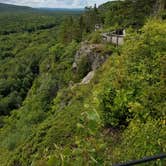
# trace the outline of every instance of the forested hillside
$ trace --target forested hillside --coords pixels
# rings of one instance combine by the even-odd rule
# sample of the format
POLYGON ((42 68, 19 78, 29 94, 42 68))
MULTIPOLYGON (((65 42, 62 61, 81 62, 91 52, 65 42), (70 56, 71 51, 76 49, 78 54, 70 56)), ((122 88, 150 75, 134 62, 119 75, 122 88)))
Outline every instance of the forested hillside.
POLYGON ((0 12, 10 12, 8 11, 12 12, 25 11, 23 12, 28 11, 32 10, 32 8, 24 6, 19 6, 7 4, 0 3, 0 12))
MULTIPOLYGON (((158 154, 166 153, 166 72, 166 16, 166 4, 164 0, 146 0, 126 0, 108 2, 98 7, 86 7, 84 12, 78 10, 70 11, 41 11, 24 7, 0 4, 0 10, 6 12, 0 12, 0 165, 5 166, 89 166, 109 166, 115 164, 158 154), (102 34, 119 29, 126 29, 126 34, 124 44, 119 46, 103 41, 102 34), (100 24, 101 28, 95 31, 95 26, 100 24)), ((143 165, 165 166, 166 159, 151 162, 143 165)))

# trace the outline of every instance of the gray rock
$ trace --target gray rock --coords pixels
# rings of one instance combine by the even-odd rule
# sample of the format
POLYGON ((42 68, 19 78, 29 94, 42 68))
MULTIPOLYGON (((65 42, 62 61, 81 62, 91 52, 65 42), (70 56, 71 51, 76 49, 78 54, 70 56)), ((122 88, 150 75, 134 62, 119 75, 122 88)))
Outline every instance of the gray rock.
POLYGON ((96 51, 99 46, 100 48, 101 44, 90 44, 86 42, 82 42, 80 48, 77 52, 75 56, 75 59, 73 65, 73 70, 77 70, 79 66, 79 62, 84 58, 86 57, 91 67, 90 71, 89 72, 92 70, 92 71, 95 70, 101 66, 105 61, 108 57, 109 55, 107 54, 103 55, 102 56, 100 52, 96 51))
POLYGON ((84 77, 81 83, 82 84, 87 84, 93 79, 95 72, 96 71, 92 71, 88 73, 87 76, 84 77))

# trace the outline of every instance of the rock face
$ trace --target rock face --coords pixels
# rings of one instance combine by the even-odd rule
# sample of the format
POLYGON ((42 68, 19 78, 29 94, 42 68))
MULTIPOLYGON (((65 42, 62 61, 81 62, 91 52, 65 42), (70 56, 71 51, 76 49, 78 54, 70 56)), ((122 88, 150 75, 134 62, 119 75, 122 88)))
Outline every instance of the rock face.
POLYGON ((80 62, 83 58, 87 58, 88 63, 89 62, 91 70, 95 70, 103 64, 107 58, 108 58, 109 54, 101 55, 101 53, 100 49, 102 46, 102 44, 90 44, 86 42, 82 42, 84 43, 81 43, 81 47, 80 48, 77 52, 75 56, 75 59, 73 65, 73 69, 77 70, 79 66, 78 66, 80 62))
POLYGON ((88 84, 92 79, 94 77, 95 71, 92 71, 88 73, 87 76, 85 76, 81 82, 81 84, 88 84))
POLYGON ((104 45, 102 44, 90 44, 87 42, 82 42, 80 48, 77 52, 75 56, 75 58, 72 68, 73 66, 73 71, 76 72, 79 70, 80 66, 84 66, 79 64, 84 63, 88 63, 88 69, 86 66, 86 73, 83 77, 81 84, 86 84, 90 82, 90 81, 93 77, 96 69, 98 69, 105 61, 109 56, 112 53, 103 53, 103 49, 104 45))

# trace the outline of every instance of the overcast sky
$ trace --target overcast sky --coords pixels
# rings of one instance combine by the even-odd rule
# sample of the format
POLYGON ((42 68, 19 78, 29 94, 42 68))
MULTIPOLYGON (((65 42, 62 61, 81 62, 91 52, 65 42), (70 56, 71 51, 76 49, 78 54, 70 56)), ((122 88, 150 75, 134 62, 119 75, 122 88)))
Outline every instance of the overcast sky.
POLYGON ((62 8, 82 8, 86 6, 90 6, 95 4, 95 2, 98 6, 99 5, 105 2, 110 1, 108 0, 0 0, 0 3, 5 3, 19 5, 35 7, 45 7, 62 8))

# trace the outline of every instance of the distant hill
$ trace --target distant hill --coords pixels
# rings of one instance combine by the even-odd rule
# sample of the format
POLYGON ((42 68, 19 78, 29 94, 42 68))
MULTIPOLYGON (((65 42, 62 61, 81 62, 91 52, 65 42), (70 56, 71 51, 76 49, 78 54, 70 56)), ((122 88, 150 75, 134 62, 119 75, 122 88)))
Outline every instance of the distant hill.
POLYGON ((61 12, 68 11, 76 11, 77 12, 84 11, 84 8, 36 8, 37 10, 48 11, 56 11, 57 13, 57 11, 61 12))
POLYGON ((34 10, 30 7, 22 6, 13 5, 9 4, 0 3, 0 12, 10 12, 19 11, 23 11, 34 10))
POLYGON ((0 12, 14 12, 18 11, 16 12, 21 11, 37 11, 41 12, 39 11, 43 12, 41 11, 48 12, 74 12, 72 11, 77 12, 81 12, 85 10, 82 8, 33 8, 25 6, 20 6, 9 4, 0 3, 0 12))
POLYGON ((118 24, 119 27, 128 27, 132 26, 134 28, 138 28, 138 29, 143 26, 147 18, 154 14, 154 8, 156 4, 156 0, 146 0, 148 1, 142 0, 134 0, 132 1, 126 0, 124 1, 110 1, 99 6, 99 10, 101 14, 105 17, 105 23, 108 27, 113 25, 118 24))

